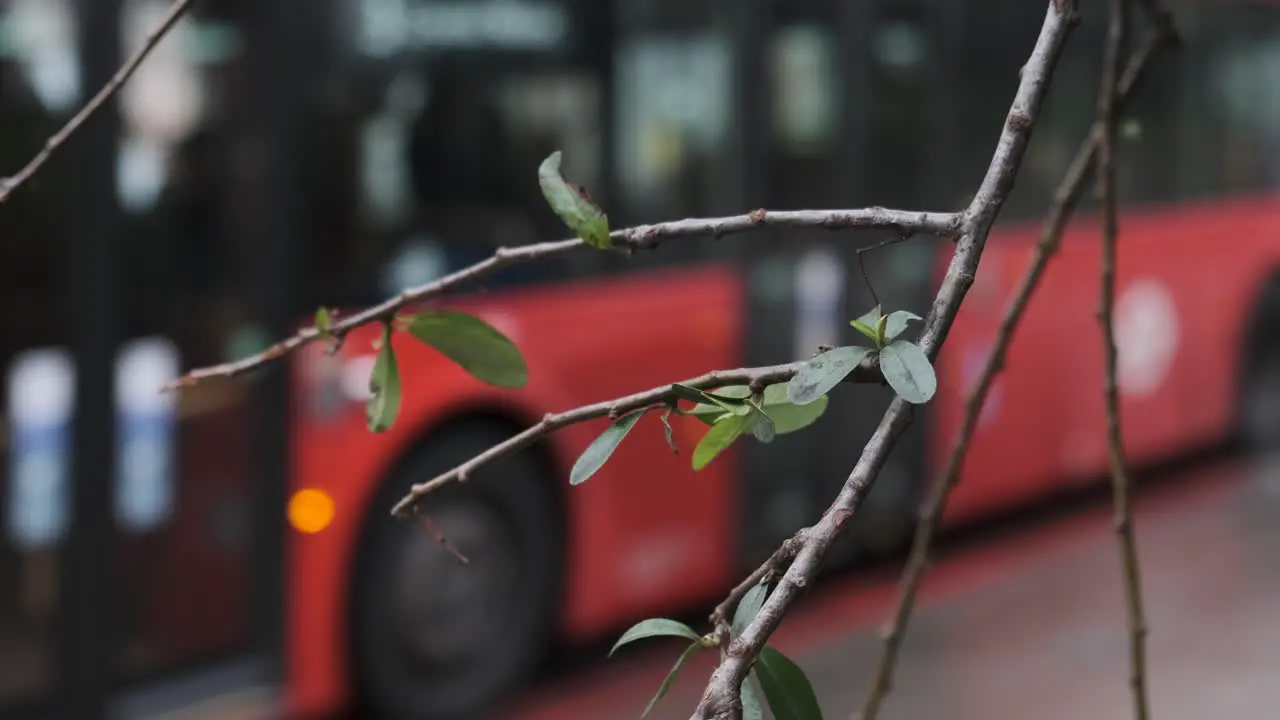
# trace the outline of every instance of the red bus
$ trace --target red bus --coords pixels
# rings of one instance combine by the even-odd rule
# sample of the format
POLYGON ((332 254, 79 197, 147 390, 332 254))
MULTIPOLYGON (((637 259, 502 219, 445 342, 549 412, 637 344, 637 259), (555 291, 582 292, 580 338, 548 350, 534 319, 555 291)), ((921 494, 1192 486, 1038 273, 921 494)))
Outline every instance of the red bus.
MULTIPOLYGON (((570 489, 567 470, 606 421, 571 427, 428 500, 429 513, 474 562, 462 567, 414 524, 391 521, 386 511, 411 483, 435 476, 551 412, 722 369, 806 358, 818 344, 854 342, 848 322, 872 306, 852 251, 880 237, 778 231, 724 241, 678 242, 625 262, 587 252, 439 302, 478 313, 516 340, 529 362, 530 383, 520 392, 485 387, 424 346, 396 341, 404 380, 404 409, 391 432, 370 435, 362 415, 374 328, 352 337, 334 358, 315 345, 293 360, 293 489, 321 488, 336 498, 337 518, 322 534, 289 536, 286 682, 294 711, 312 713, 357 703, 392 716, 464 716, 526 683, 549 647, 607 637, 637 618, 712 602, 789 533, 819 516, 890 398, 881 387, 842 387, 817 425, 766 446, 747 440, 695 475, 687 455, 706 428, 695 422, 676 424, 678 455, 667 451, 657 423, 643 423, 590 482, 570 489)), ((732 213, 755 207, 959 207, 980 178, 1044 9, 1038 3, 815 2, 618 3, 606 47, 579 57, 530 56, 508 64, 498 42, 482 56, 395 55, 419 70, 388 70, 388 104, 364 118, 372 126, 394 111, 390 94, 418 86, 395 72, 427 72, 424 116, 442 112, 403 172, 403 194, 420 202, 413 219, 361 225, 360 238, 401 234, 400 285, 429 279, 496 246, 565 235, 535 193, 534 168, 550 149, 563 148, 567 174, 602 198, 614 224, 732 213), (492 158, 485 177, 455 174, 492 158), (493 120, 444 120, 451 110, 493 120)), ((1261 100, 1279 65, 1280 7, 1187 1, 1174 3, 1188 47, 1163 56, 1129 112, 1120 173, 1123 210, 1117 305, 1125 436, 1132 462, 1143 466, 1250 432, 1264 443, 1277 437, 1273 384, 1280 373, 1280 198, 1271 193, 1280 169, 1275 103, 1261 100)), ((946 520, 951 525, 979 520, 1098 477, 1106 469, 1097 306, 1098 225, 1086 200, 1025 319, 989 400, 946 520)), ((1051 193, 1092 119, 1105 14, 1088 11, 1056 76, 1048 108, 961 315, 938 360, 939 391, 894 452, 837 563, 903 547, 927 478, 937 475, 1010 295, 1028 263, 1051 193)), ((919 238, 867 255, 868 271, 885 306, 925 312, 952 247, 919 238)), ((406 26, 428 25, 437 5, 411 2, 406 26)))
MULTIPOLYGON (((160 336, 175 345, 185 368, 241 357, 325 306, 358 307, 509 245, 566 236, 537 189, 537 163, 559 148, 566 176, 589 188, 616 226, 772 208, 869 206, 959 208, 980 179, 1045 8, 1036 3, 938 0, 647 0, 313 0, 307 3, 219 0, 204 3, 121 100, 118 126, 81 141, 90 164, 53 165, 4 207, 0 294, 0 364, 72 342, 68 316, 111 312, 122 340, 160 336), (97 233, 119 239, 118 304, 76 300, 62 270, 97 233), (65 211, 64 189, 87 180, 115 184, 120 223, 65 211)), ((530 380, 520 392, 482 386, 424 347, 398 345, 405 399, 393 430, 371 435, 363 424, 372 331, 354 334, 334 358, 317 345, 245 381, 201 384, 179 396, 172 508, 154 526, 112 526, 97 538, 116 555, 115 610, 101 612, 121 713, 147 715, 241 685, 278 685, 288 716, 474 717, 526 686, 550 649, 613 637, 634 619, 705 607, 831 500, 891 396, 884 387, 841 387, 817 424, 764 445, 746 438, 697 474, 688 460, 704 426, 677 422, 674 455, 656 423, 643 422, 591 481, 570 489, 567 471, 604 421, 566 429, 428 500, 427 511, 473 562, 461 567, 428 535, 387 513, 409 485, 450 467, 549 413, 724 368, 791 362, 823 344, 858 342, 848 322, 874 305, 853 252, 883 236, 774 230, 726 240, 681 241, 628 258, 585 252, 509 269, 437 304, 475 311, 520 343, 530 380), (336 500, 333 523, 314 535, 283 530, 287 494, 321 488, 336 500), (198 692, 184 681, 155 692, 142 688, 215 665, 198 692)), ((1244 435, 1267 447, 1280 439, 1280 240, 1280 140, 1273 93, 1280 8, 1260 2, 1173 1, 1188 44, 1162 58, 1130 109, 1119 180, 1123 209, 1117 308, 1126 439, 1133 462, 1144 465, 1244 435)), ((1098 226, 1086 201, 1026 316, 974 440, 947 522, 976 523, 1097 478, 1105 466, 1097 307, 1098 226)), ((939 390, 900 442, 831 566, 903 548, 916 506, 954 436, 964 399, 1028 257, 1052 191, 1092 120, 1104 16, 1086 8, 972 290, 938 360, 939 390)), ((16 537, 10 527, 0 553, 0 717, 47 717, 48 702, 81 694, 59 680, 80 649, 59 579, 95 567, 92 537, 69 556, 59 539, 16 537)), ((18 167, 77 105, 65 61, 67 1, 1 0, 5 38, 39 37, 0 48, 3 166, 18 167)), ((921 237, 867 254, 867 270, 884 305, 925 314, 952 246, 921 237)), ((25 517, 12 486, 29 444, 10 411, 2 430, 5 517, 25 517)), ((163 6, 120 0, 125 12, 125 47, 135 46, 163 6)), ((105 403, 83 403, 107 426, 105 403)))

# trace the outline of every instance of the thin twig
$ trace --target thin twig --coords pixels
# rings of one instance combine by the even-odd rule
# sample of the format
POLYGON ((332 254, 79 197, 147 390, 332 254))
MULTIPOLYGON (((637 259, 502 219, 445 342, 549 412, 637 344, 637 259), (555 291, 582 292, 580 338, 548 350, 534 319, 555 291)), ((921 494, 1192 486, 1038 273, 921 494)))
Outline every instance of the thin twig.
POLYGON ((469 559, 451 542, 438 525, 430 516, 423 514, 419 514, 418 517, 422 528, 438 542, 452 555, 462 564, 470 564, 469 559))
MULTIPOLYGON (((618 230, 611 233, 614 247, 622 251, 652 248, 668 239, 737 234, 765 227, 819 228, 831 230, 874 229, 949 235, 959 232, 961 216, 957 213, 916 212, 873 207, 867 209, 775 211, 760 209, 742 215, 714 218, 691 218, 618 230)), ((371 322, 389 319, 402 308, 434 298, 510 265, 545 259, 588 247, 581 239, 575 238, 500 249, 489 258, 433 281, 406 290, 378 304, 333 323, 327 335, 340 339, 354 329, 371 322)), ((311 326, 261 352, 233 362, 192 370, 164 387, 166 392, 213 377, 234 377, 271 362, 322 336, 321 332, 311 326)))
MULTIPOLYGON (((1002 369, 1014 333, 1050 259, 1055 255, 1068 220, 1077 204, 1096 159, 1100 141, 1100 125, 1096 124, 1080 148, 1054 194, 1051 207, 1037 242, 1033 259, 1003 317, 992 349, 976 385, 966 400, 964 417, 939 481, 933 485, 924 505, 911 550, 900 584, 900 597, 891 625, 883 637, 884 646, 860 718, 864 720, 873 720, 891 689, 898 654, 928 561, 932 542, 937 531, 950 494, 959 482, 960 470, 986 399, 996 377, 1002 369)), ((1152 37, 1128 64, 1116 99, 1121 108, 1134 94, 1159 49, 1167 44, 1169 38, 1162 33, 1152 37)))
MULTIPOLYGON (((988 234, 1014 184, 1034 122, 1039 113, 1053 73, 1070 32, 1078 22, 1077 4, 1072 0, 1050 0, 1036 45, 1021 73, 1018 86, 988 170, 964 215, 963 230, 944 280, 926 320, 919 344, 931 361, 936 358, 976 272, 988 234)), ((740 687, 762 647, 781 621, 788 608, 817 573, 826 551, 839 537, 871 488, 896 439, 911 421, 912 405, 895 397, 834 502, 807 534, 797 556, 777 583, 753 621, 732 644, 710 678, 693 716, 694 720, 741 718, 740 687)))
POLYGON ((880 301, 865 266, 863 255, 865 253, 881 249, 885 247, 903 242, 911 238, 909 235, 903 234, 888 238, 877 243, 866 247, 858 248, 855 252, 858 264, 866 286, 876 306, 880 306, 880 301))
POLYGON ((43 148, 18 172, 0 182, 0 204, 6 201, 15 190, 24 184, 42 168, 51 157, 58 150, 94 115, 112 98, 116 95, 160 42, 186 13, 193 4, 193 0, 175 0, 159 24, 145 39, 143 44, 85 106, 56 133, 47 139, 43 148))
POLYGON ((710 618, 723 649, 727 641, 729 629, 729 614, 736 608, 737 604, 748 591, 763 581, 767 581, 782 572, 783 567, 793 559, 802 545, 807 528, 803 528, 786 540, 755 570, 745 578, 727 594, 724 600, 716 606, 710 618))
POLYGON ((1130 669, 1129 681, 1133 699, 1135 720, 1147 720, 1149 713, 1145 667, 1145 624, 1139 563, 1134 536, 1131 503, 1131 481, 1127 471, 1122 438, 1117 380, 1117 351, 1113 318, 1114 306, 1116 249, 1118 229, 1115 158, 1117 76, 1129 35, 1130 0, 1112 0, 1101 87, 1098 102, 1098 120, 1102 126, 1097 175, 1098 198, 1102 206, 1102 245, 1099 319, 1105 348, 1105 368, 1106 430, 1114 499, 1115 529, 1123 572, 1129 633, 1130 669))
MULTIPOLYGON (((428 481, 412 486, 408 492, 392 509, 393 516, 405 517, 424 496, 452 482, 464 482, 480 467, 529 446, 549 433, 567 426, 603 417, 615 418, 635 410, 664 407, 677 396, 671 383, 615 399, 578 407, 567 411, 545 415, 541 421, 446 472, 428 481)), ((804 363, 800 361, 781 365, 714 371, 677 383, 699 389, 736 385, 760 387, 789 381, 804 363)), ((882 378, 877 357, 871 354, 846 378, 846 382, 880 382, 882 378)))

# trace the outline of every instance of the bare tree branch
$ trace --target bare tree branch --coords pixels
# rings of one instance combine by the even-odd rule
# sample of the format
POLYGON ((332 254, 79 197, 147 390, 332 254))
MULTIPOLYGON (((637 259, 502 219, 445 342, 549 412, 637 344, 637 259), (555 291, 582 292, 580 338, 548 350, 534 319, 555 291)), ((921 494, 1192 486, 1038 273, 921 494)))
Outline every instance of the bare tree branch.
POLYGON ((1114 306, 1116 246, 1118 232, 1115 157, 1117 75, 1128 40, 1130 17, 1130 0, 1111 0, 1111 13, 1103 66, 1103 78, 1098 101, 1098 121, 1102 127, 1097 173, 1098 198, 1102 206, 1102 245, 1099 319, 1105 347, 1105 368, 1106 430, 1114 499, 1115 529, 1124 578, 1127 621, 1129 627, 1130 681, 1136 720, 1146 720, 1149 715, 1145 667, 1145 624, 1139 563, 1134 536, 1131 503, 1131 483, 1126 466, 1121 429, 1117 379, 1117 351, 1113 318, 1114 306))
POLYGON ((30 180, 67 141, 121 89, 160 42, 186 13, 193 4, 193 0, 175 0, 159 24, 145 39, 143 44, 85 106, 56 133, 47 139, 43 148, 18 172, 0 182, 0 204, 6 201, 16 189, 30 180))
MULTIPOLYGON (((475 470, 504 456, 523 449, 552 432, 567 426, 603 417, 615 418, 641 408, 660 407, 677 397, 672 384, 667 384, 623 397, 579 407, 563 412, 545 415, 541 421, 431 480, 412 486, 406 495, 391 509, 394 516, 405 517, 424 496, 451 482, 465 482, 475 470)), ((730 370, 717 370, 677 383, 690 387, 702 389, 733 385, 747 385, 759 388, 788 381, 802 367, 803 361, 787 364, 730 370)), ((883 377, 880 372, 878 358, 870 355, 845 380, 853 382, 879 382, 883 377)))
MULTIPOLYGON (((924 506, 900 586, 899 602, 889 629, 883 637, 884 646, 860 719, 873 720, 890 691, 898 654, 929 557, 930 549, 950 494, 958 483, 962 464, 977 424, 977 420, 996 376, 1001 370, 1014 333, 1050 259, 1055 255, 1068 220, 1078 202, 1099 151, 1101 128, 1097 122, 1081 146, 1054 194, 1052 205, 1037 242, 1033 259, 1003 317, 992 349, 977 383, 966 400, 964 417, 939 482, 934 484, 924 506)), ((1116 98, 1118 110, 1134 95, 1150 64, 1160 49, 1170 42, 1171 37, 1162 31, 1147 41, 1140 52, 1129 61, 1116 98)))
POLYGON ((748 591, 763 581, 767 581, 782 571, 783 567, 795 557, 803 543, 808 528, 804 528, 778 546, 768 559, 730 591, 722 602, 716 606, 710 618, 722 647, 727 643, 729 614, 736 608, 737 604, 748 591))
MULTIPOLYGON (((959 235, 962 217, 958 213, 916 212, 873 207, 867 209, 775 211, 760 209, 741 215, 716 218, 693 218, 617 230, 611 233, 614 246, 624 252, 652 248, 669 239, 736 234, 767 227, 816 228, 831 230, 894 230, 904 234, 917 232, 945 236, 959 235)), ((431 282, 408 289, 376 305, 333 323, 328 336, 340 339, 352 330, 371 322, 389 320, 405 306, 434 298, 509 265, 546 259, 588 246, 579 238, 499 249, 491 257, 431 282)), ((257 354, 232 362, 193 370, 167 385, 166 391, 188 386, 207 378, 236 376, 275 360, 323 335, 314 328, 307 328, 257 354)))
MULTIPOLYGON (((1036 45, 1021 73, 1019 85, 987 173, 964 216, 963 231, 944 280, 926 320, 919 344, 931 361, 936 357, 975 275, 989 231, 1014 184, 1030 134, 1066 40, 1078 20, 1077 3, 1072 0, 1051 0, 1036 45)), ((834 502, 804 538, 801 549, 750 625, 733 641, 709 681, 693 716, 694 720, 741 718, 740 686, 771 633, 778 627, 786 610, 817 573, 824 554, 844 530, 886 460, 894 442, 911 420, 912 406, 900 398, 894 399, 834 502)))

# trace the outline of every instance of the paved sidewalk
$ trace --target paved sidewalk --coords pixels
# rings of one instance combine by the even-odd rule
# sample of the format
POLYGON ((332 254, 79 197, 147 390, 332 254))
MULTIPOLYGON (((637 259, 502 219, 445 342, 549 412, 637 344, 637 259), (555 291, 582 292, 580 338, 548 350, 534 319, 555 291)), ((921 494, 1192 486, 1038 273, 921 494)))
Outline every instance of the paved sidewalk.
MULTIPOLYGON (((1105 507, 941 562, 934 569, 904 646, 897 687, 880 716, 886 720, 933 718, 976 720, 1035 718, 1039 720, 1120 720, 1132 717, 1127 682, 1127 644, 1119 560, 1105 507)), ((1280 717, 1280 469, 1266 469, 1238 461, 1195 473, 1205 477, 1145 496, 1139 504, 1138 527, 1150 632, 1148 648, 1153 716, 1162 720, 1280 717)), ((777 638, 779 647, 799 661, 813 679, 827 718, 847 718, 859 708, 880 650, 875 628, 888 617, 895 598, 891 581, 851 578, 820 590, 783 628, 777 638)), ((653 641, 655 646, 619 660, 600 660, 603 667, 540 689, 508 717, 538 720, 636 718, 681 648, 674 642, 653 641)), ((692 665, 649 718, 684 720, 695 705, 713 658, 692 665)))

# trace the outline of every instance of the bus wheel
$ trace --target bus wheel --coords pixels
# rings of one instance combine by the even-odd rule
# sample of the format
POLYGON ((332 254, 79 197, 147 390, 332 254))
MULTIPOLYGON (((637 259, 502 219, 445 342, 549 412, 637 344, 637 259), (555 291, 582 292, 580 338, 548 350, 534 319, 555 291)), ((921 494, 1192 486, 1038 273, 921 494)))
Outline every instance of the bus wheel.
POLYGON ((508 437, 499 426, 470 422, 436 433, 386 481, 368 519, 354 587, 352 642, 357 687, 363 716, 424 720, 477 717, 497 701, 531 680, 551 642, 560 590, 561 532, 556 506, 542 478, 537 458, 527 451, 500 459, 479 469, 467 483, 448 486, 424 499, 422 511, 469 562, 460 562, 422 522, 390 518, 388 510, 412 483, 426 480, 469 459, 508 437))

